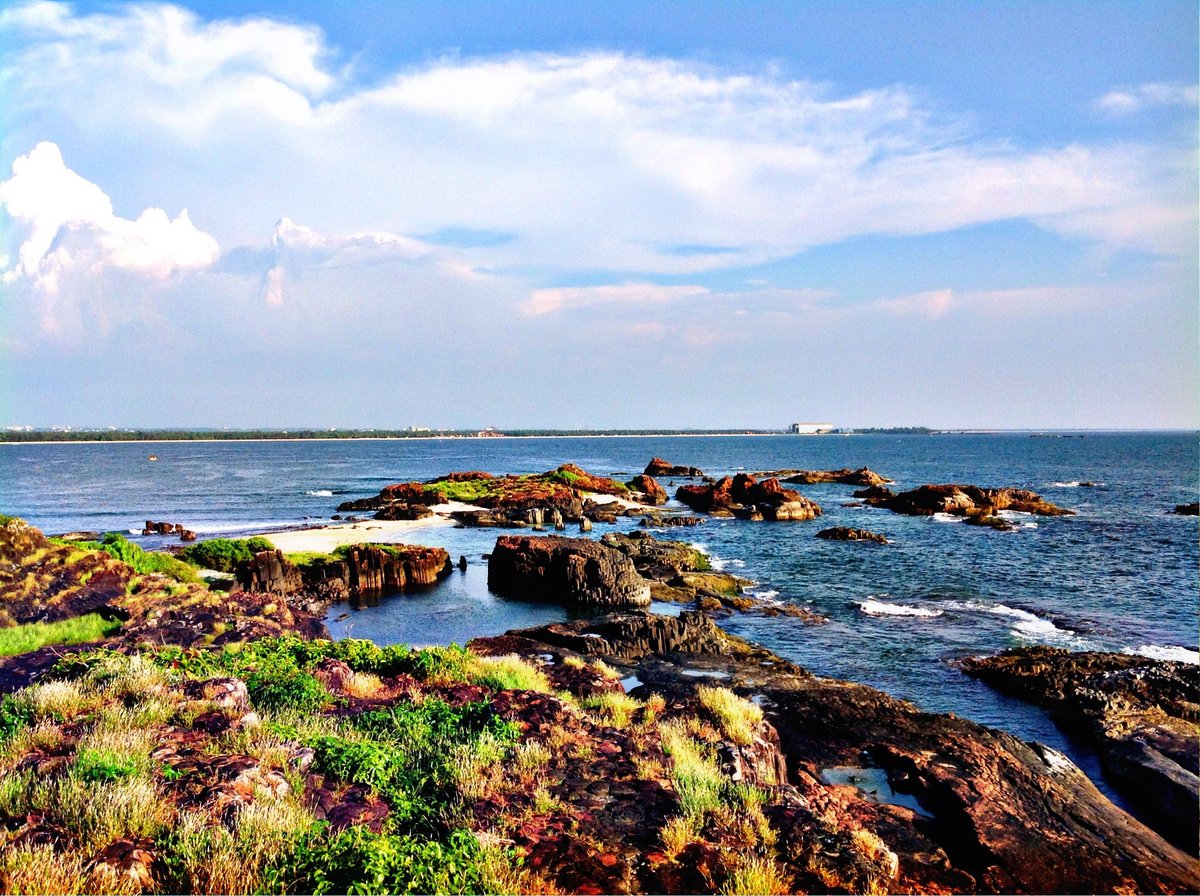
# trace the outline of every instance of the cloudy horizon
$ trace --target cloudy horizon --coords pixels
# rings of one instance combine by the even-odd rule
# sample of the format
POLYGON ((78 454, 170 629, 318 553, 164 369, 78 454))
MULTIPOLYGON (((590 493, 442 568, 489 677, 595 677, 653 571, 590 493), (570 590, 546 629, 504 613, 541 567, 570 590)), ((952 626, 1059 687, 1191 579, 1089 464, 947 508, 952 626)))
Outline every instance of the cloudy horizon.
MULTIPOLYGON (((1123 5, 974 4, 974 18, 918 3, 903 39, 942 38, 887 58, 834 58, 847 23, 822 24, 798 9, 813 43, 780 46, 778 19, 790 11, 764 3, 761 20, 719 30, 713 10, 614 37, 625 4, 594 8, 594 37, 554 20, 520 33, 496 6, 471 4, 480 20, 426 36, 399 13, 347 22, 302 5, 30 3, 1 11, 0 161, 1 425, 180 427, 782 428, 795 419, 832 420, 843 426, 1195 428, 1198 424, 1196 23, 1186 4, 1159 3, 1135 26, 1123 5), (991 66, 969 58, 983 28, 997 32, 991 66), (391 26, 399 49, 381 50, 391 26)), ((887 15, 886 6, 866 4, 846 16, 887 15)))

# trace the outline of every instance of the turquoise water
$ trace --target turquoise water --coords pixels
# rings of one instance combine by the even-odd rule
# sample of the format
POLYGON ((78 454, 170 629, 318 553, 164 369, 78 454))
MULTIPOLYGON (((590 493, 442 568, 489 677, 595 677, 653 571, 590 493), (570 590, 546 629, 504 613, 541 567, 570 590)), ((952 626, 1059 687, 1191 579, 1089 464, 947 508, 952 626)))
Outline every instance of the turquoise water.
MULTIPOLYGON (((869 683, 933 711, 947 711, 1040 740, 1089 764, 1087 754, 1065 740, 1039 711, 999 696, 956 671, 953 659, 1026 643, 1196 656, 1200 557, 1196 519, 1167 513, 1176 504, 1196 500, 1200 445, 1195 434, 1087 434, 1082 437, 1033 437, 1027 434, 914 436, 708 437, 0 445, 0 510, 24 517, 50 533, 77 529, 139 531, 145 519, 179 521, 205 535, 232 534, 326 520, 343 499, 374 494, 385 484, 474 468, 500 474, 544 471, 569 460, 595 473, 623 477, 639 473, 654 454, 717 475, 749 469, 871 467, 905 488, 938 481, 1030 488, 1078 514, 1063 518, 1016 517, 1017 531, 1003 532, 868 508, 844 507, 854 488, 840 485, 799 486, 826 511, 819 521, 775 524, 712 520, 697 528, 660 533, 697 542, 726 570, 753 579, 760 594, 808 606, 829 618, 827 626, 806 626, 789 617, 734 616, 722 625, 818 673, 869 683), (853 525, 886 533, 892 545, 844 544, 814 539, 815 530, 830 525, 853 525)), ((359 611, 338 607, 329 622, 335 634, 417 643, 442 643, 566 617, 560 608, 503 600, 487 592, 485 555, 494 543, 496 531, 432 527, 413 532, 413 542, 441 545, 468 558, 468 569, 424 593, 391 598, 359 611)))

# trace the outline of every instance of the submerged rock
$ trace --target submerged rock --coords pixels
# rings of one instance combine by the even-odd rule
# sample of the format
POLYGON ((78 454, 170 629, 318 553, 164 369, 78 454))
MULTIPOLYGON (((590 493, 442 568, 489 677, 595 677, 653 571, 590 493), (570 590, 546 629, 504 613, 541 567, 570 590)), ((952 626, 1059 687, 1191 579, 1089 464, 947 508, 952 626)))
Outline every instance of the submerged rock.
POLYGON ((551 601, 569 606, 609 607, 616 608, 647 606, 650 601, 649 583, 638 573, 631 560, 615 548, 592 540, 551 536, 541 537, 501 536, 493 549, 488 570, 488 587, 495 592, 522 599, 551 601))
POLYGON ((1123 654, 1069 651, 1045 646, 1011 649, 996 656, 963 660, 964 671, 1003 691, 1050 708, 1061 725, 1071 733, 1088 739, 1096 748, 1109 779, 1139 809, 1155 829, 1177 845, 1194 851, 1200 831, 1200 665, 1123 654))
POLYGON ((1190 515, 1195 516, 1200 515, 1200 503, 1195 502, 1188 504, 1177 504, 1172 512, 1179 515, 1190 515))
POLYGON ((884 535, 872 532, 868 530, 840 526, 821 530, 816 533, 816 537, 828 540, 841 541, 866 541, 884 544, 889 543, 884 535))

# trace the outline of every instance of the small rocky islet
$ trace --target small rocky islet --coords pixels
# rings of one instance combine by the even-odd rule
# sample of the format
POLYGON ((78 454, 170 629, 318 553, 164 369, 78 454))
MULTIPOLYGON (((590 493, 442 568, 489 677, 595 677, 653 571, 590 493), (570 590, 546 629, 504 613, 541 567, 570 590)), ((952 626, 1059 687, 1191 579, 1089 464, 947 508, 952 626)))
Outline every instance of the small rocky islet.
MULTIPOLYGON (((592 616, 426 651, 328 639, 321 618, 329 604, 434 584, 452 569, 441 548, 364 544, 310 557, 257 549, 235 563, 222 587, 197 581, 185 564, 157 571, 126 547, 56 540, 11 517, 0 526, 0 634, 99 614, 120 625, 97 641, 49 644, 0 659, 0 839, 0 890, 72 892, 660 892, 1193 892, 1200 888, 1195 829, 1200 687, 1196 667, 1145 658, 1026 649, 964 663, 965 672, 1051 709, 1065 726, 1096 741, 1112 781, 1132 792, 1158 781, 1138 821, 1110 803, 1065 756, 963 719, 927 713, 866 686, 818 677, 721 630, 705 611, 730 611, 746 581, 712 571, 697 549, 637 530, 590 539, 520 534, 500 536, 489 563, 489 585, 514 597, 562 600, 592 616), (699 608, 668 618, 642 608, 672 595, 699 608)), ((475 505, 506 529, 603 522, 598 512, 670 519, 644 481, 598 480, 569 465, 535 478, 468 474, 383 490, 365 510, 399 514, 454 501, 475 505), (591 495, 632 499, 613 506, 591 495)), ((865 500, 895 512, 993 516, 1001 509, 1062 513, 1030 492, 929 485, 888 498, 877 491, 865 500)), ((796 520, 778 508, 797 503, 775 476, 742 476, 679 487, 710 511, 750 520, 796 520)), ((703 478, 702 472, 656 460, 661 476, 703 478)))

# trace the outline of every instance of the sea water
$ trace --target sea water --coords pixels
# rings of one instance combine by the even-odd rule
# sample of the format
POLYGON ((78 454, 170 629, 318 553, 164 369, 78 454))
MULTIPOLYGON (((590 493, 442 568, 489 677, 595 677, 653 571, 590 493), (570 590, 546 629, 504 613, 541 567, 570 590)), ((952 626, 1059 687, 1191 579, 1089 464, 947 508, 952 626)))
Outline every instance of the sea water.
MULTIPOLYGON (((654 533, 693 542, 710 554, 716 566, 755 581, 752 591, 766 598, 803 605, 830 620, 817 627, 788 616, 733 615, 721 625, 817 673, 871 684, 931 711, 950 712, 1055 746, 1086 766, 1094 764, 1087 751, 1065 739, 1041 711, 1000 695, 959 672, 955 659, 1026 644, 1123 651, 1196 661, 1199 594, 1197 520, 1168 512, 1177 504, 1196 501, 1200 446, 1195 433, 1102 433, 1054 434, 530 438, 0 445, 0 511, 21 516, 48 532, 121 530, 150 548, 165 540, 138 536, 146 519, 180 522, 206 537, 325 522, 344 499, 374 495, 387 483, 432 478, 456 470, 485 470, 496 474, 541 472, 571 461, 592 472, 624 479, 641 472, 652 455, 700 468, 710 475, 789 468, 824 469, 869 466, 905 489, 932 482, 1030 488, 1076 515, 1054 518, 1009 514, 1013 531, 967 526, 953 517, 906 517, 881 509, 853 506, 852 486, 829 484, 794 487, 823 506, 824 516, 809 522, 706 521, 702 526, 654 533), (818 529, 839 524, 885 533, 890 544, 828 542, 813 537, 818 529)), ((432 526, 413 530, 409 541, 445 547, 469 564, 438 586, 359 609, 335 606, 328 621, 334 635, 419 644, 444 643, 568 617, 562 608, 501 599, 487 591, 485 559, 498 531, 432 526)), ((638 523, 624 518, 616 527, 627 531, 638 523)), ((597 523, 593 538, 613 528, 597 523)))

